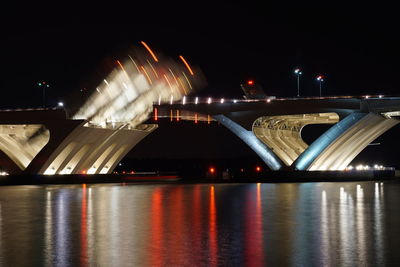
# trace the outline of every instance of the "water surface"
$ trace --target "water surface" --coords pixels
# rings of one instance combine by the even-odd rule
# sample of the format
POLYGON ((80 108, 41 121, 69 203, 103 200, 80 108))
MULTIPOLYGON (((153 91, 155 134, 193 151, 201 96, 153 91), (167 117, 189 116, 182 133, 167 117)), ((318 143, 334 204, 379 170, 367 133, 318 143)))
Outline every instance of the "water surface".
POLYGON ((394 182, 349 182, 345 183, 218 184, 129 184, 58 185, 38 186, 0 186, 0 266, 266 266, 394 266, 400 262, 400 183, 394 182))

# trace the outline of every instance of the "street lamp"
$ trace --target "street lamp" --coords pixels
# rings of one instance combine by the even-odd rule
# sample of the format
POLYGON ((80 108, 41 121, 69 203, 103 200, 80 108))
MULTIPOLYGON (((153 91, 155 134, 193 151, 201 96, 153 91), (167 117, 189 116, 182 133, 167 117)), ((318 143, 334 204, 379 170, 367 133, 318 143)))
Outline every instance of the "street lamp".
POLYGON ((321 98, 322 94, 321 92, 322 90, 322 82, 324 81, 324 77, 321 75, 320 75, 316 78, 318 82, 319 80, 319 95, 321 98))
POLYGON ((302 73, 302 71, 298 68, 297 67, 294 71, 295 75, 297 75, 297 97, 298 97, 300 96, 299 91, 300 86, 299 82, 300 76, 302 73))
POLYGON ((42 92, 43 108, 47 107, 46 106, 45 95, 45 89, 50 87, 50 85, 44 81, 42 82, 38 82, 38 86, 41 87, 42 87, 43 93, 42 92))

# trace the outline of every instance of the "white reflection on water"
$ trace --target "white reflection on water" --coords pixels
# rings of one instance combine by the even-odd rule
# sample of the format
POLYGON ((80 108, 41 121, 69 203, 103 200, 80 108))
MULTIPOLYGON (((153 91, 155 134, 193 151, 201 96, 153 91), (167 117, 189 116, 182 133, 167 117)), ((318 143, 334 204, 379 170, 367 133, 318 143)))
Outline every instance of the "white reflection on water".
MULTIPOLYGON (((70 193, 68 189, 63 189, 57 194, 56 209, 56 213, 54 216, 56 220, 55 227, 55 251, 55 262, 57 266, 69 266, 70 256, 69 254, 71 250, 70 243, 71 232, 69 223, 70 219, 69 214, 69 205, 66 204, 70 201, 70 193)), ((51 253, 47 252, 48 255, 54 255, 51 253)), ((53 247, 48 247, 51 249, 53 247)), ((53 218, 50 219, 53 220, 53 218)))
POLYGON ((88 253, 87 251, 88 262, 90 263, 94 261, 94 232, 93 228, 94 224, 93 215, 93 200, 92 189, 90 186, 88 189, 87 211, 87 241, 88 253))
POLYGON ((358 260, 360 264, 365 265, 368 261, 368 255, 366 252, 366 240, 367 236, 366 229, 365 215, 366 211, 364 207, 364 191, 361 185, 357 184, 356 195, 356 226, 355 224, 356 229, 355 229, 357 234, 356 239, 357 239, 358 255, 358 260))
POLYGON ((321 252, 320 252, 322 256, 321 263, 322 261, 323 266, 327 266, 329 263, 330 239, 329 241, 329 228, 328 206, 327 202, 326 191, 324 190, 322 191, 321 202, 321 221, 320 219, 321 227, 321 248, 321 252))
POLYGON ((383 211, 384 206, 383 195, 383 183, 377 184, 379 183, 375 183, 375 187, 374 196, 375 194, 374 203, 374 210, 373 208, 375 220, 374 226, 375 240, 375 249, 377 252, 377 261, 379 265, 383 266, 385 265, 385 261, 383 256, 384 248, 385 250, 383 239, 383 231, 382 227, 384 218, 383 211))
POLYGON ((0 266, 3 266, 3 256, 2 258, 3 252, 2 245, 3 241, 2 232, 2 209, 1 200, 0 203, 0 266))
POLYGON ((52 229, 53 223, 52 202, 52 193, 51 191, 47 191, 46 195, 45 226, 45 244, 46 250, 44 250, 45 266, 52 266, 53 262, 53 239, 52 241, 53 233, 53 227, 52 229))

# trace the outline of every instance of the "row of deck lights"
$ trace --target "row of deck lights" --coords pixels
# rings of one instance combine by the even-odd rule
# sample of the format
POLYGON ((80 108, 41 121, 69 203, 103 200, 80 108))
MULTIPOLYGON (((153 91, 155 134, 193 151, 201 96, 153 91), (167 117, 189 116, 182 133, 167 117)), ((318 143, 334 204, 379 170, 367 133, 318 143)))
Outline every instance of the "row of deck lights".
MULTIPOLYGON (((191 102, 188 102, 186 97, 185 95, 182 99, 182 105, 184 105, 191 102)), ((211 97, 208 97, 206 103, 209 104, 215 103, 211 97)), ((222 104, 228 101, 224 98, 219 99, 221 100, 215 101, 222 104)), ((199 104, 199 97, 196 97, 194 103, 195 105, 199 104)), ((169 104, 174 104, 173 97, 172 95, 170 98, 169 104)), ((231 101, 232 103, 236 103, 240 100, 234 99, 232 100, 228 100, 231 101)), ((160 105, 162 104, 161 99, 160 97, 157 104, 160 105)), ((271 100, 272 99, 268 98, 265 101, 270 104, 271 100)))
POLYGON ((344 170, 358 170, 356 171, 365 170, 382 170, 386 168, 382 165, 378 165, 376 164, 372 167, 368 166, 370 165, 365 165, 359 164, 361 165, 358 165, 354 167, 351 165, 350 165, 344 170))

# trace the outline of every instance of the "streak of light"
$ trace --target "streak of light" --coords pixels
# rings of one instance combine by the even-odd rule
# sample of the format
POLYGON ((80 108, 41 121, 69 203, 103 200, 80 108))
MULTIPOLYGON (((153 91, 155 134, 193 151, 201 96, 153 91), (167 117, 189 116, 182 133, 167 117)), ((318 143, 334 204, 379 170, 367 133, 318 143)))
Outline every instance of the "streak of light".
POLYGON ((178 78, 179 83, 181 86, 183 90, 185 95, 187 94, 187 91, 185 86, 180 78, 178 76, 177 80, 178 78))
POLYGON ((153 66, 148 59, 147 61, 154 73, 157 79, 158 78, 159 78, 157 73, 153 66))
POLYGON ((199 114, 195 113, 195 122, 197 125, 198 121, 198 115, 199 114))
POLYGON ((179 114, 179 110, 176 110, 176 120, 179 121, 180 119, 179 114))
POLYGON ((124 72, 125 74, 126 72, 123 66, 119 60, 116 60, 117 63, 124 72))
POLYGON ((198 104, 198 97, 196 97, 195 100, 195 104, 198 104))
POLYGON ((171 108, 170 113, 170 120, 172 123, 173 119, 173 111, 171 108))
POLYGON ((145 66, 141 66, 141 68, 143 71, 146 77, 150 84, 151 86, 152 84, 152 82, 147 72, 144 67, 145 66))
POLYGON ((173 102, 173 95, 171 95, 170 99, 170 103, 172 106, 173 102))
POLYGON ((141 41, 141 43, 148 51, 156 62, 158 62, 158 59, 154 53, 147 44, 143 41, 141 41))
POLYGON ((224 103, 224 99, 223 97, 220 101, 220 103, 224 103))
POLYGON ((109 84, 105 78, 104 81, 108 86, 109 84))
POLYGON ((161 105, 161 94, 158 99, 158 105, 161 105))
POLYGON ((189 80, 184 72, 182 72, 186 80, 189 85, 189 86, 192 91, 193 88, 189 80))
POLYGON ((169 67, 168 71, 169 70, 174 79, 176 84, 178 84, 178 81, 173 72, 169 67))
POLYGON ((209 125, 211 121, 211 116, 209 115, 207 115, 207 121, 209 125))
POLYGON ((171 90, 172 93, 173 90, 172 86, 167 76, 164 74, 164 77, 168 84, 171 90))
POLYGON ((140 70, 138 66, 131 56, 129 55, 128 55, 131 60, 135 66, 138 72, 140 72, 140 70))
POLYGON ((211 104, 212 100, 210 96, 207 101, 208 104, 211 104))
POLYGON ((183 96, 182 103, 182 105, 185 105, 186 103, 186 96, 183 96))
POLYGON ((184 57, 180 55, 179 57, 183 62, 189 71, 192 76, 194 75, 194 74, 191 68, 187 62, 184 58, 184 57))

